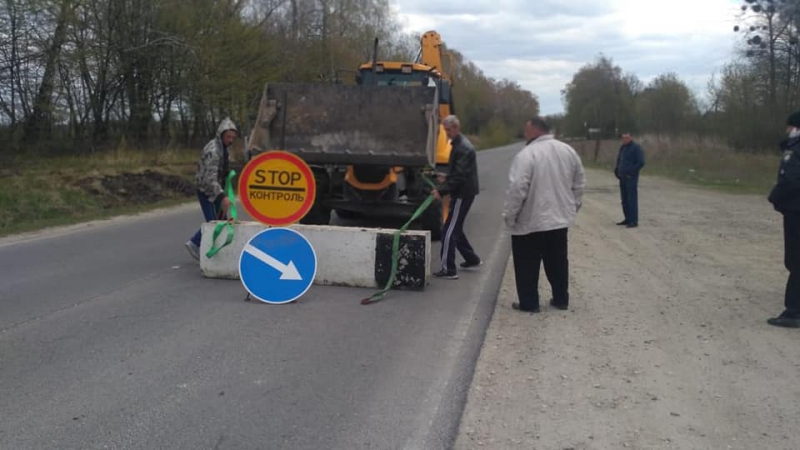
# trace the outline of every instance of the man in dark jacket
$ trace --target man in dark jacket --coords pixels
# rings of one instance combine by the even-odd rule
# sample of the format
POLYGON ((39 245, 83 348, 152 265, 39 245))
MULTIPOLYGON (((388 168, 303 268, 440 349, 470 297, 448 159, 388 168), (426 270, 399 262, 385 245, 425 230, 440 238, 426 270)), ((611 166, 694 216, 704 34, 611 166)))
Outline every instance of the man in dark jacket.
POLYGON ((624 220, 616 225, 623 225, 629 228, 634 228, 638 226, 638 187, 639 173, 645 164, 644 153, 640 145, 633 141, 630 133, 626 133, 621 136, 623 144, 620 148, 615 169, 615 175, 620 181, 620 188, 624 220))
POLYGON ((460 133, 460 123, 457 117, 450 115, 443 120, 443 125, 447 135, 451 140, 452 148, 449 161, 449 169, 448 174, 440 179, 441 184, 438 189, 433 190, 433 194, 437 200, 446 195, 450 195, 449 214, 442 231, 441 251, 442 269, 433 275, 440 278, 451 279, 458 279, 455 263, 456 248, 465 260, 460 266, 464 268, 471 268, 479 266, 483 263, 471 246, 463 230, 464 221, 479 190, 477 166, 475 149, 467 138, 460 133))
POLYGON ((772 325, 791 328, 800 328, 800 110, 791 115, 787 121, 787 129, 788 139, 782 142, 780 146, 783 152, 783 157, 780 165, 777 182, 769 196, 769 200, 777 211, 783 215, 785 254, 784 262, 789 274, 785 292, 785 311, 777 317, 769 319, 768 323, 772 325))

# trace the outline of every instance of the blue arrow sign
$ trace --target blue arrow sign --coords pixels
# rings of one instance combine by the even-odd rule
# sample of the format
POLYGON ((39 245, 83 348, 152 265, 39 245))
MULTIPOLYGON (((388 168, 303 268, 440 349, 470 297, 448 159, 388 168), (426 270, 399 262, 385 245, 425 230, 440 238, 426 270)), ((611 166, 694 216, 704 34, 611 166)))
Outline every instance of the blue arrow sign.
POLYGON ((286 228, 271 228, 258 233, 247 242, 240 256, 239 265, 240 278, 246 290, 254 297, 263 302, 273 304, 282 304, 291 302, 302 296, 312 285, 316 273, 317 263, 315 251, 307 239, 296 231, 286 228))

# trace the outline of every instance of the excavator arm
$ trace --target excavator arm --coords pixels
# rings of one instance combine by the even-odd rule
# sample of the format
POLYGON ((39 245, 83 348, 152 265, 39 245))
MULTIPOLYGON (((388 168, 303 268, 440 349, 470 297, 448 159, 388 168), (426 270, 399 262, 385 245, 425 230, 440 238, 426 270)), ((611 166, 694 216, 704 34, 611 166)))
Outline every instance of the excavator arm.
MULTIPOLYGON (((442 80, 452 83, 452 79, 449 73, 445 70, 444 63, 444 57, 445 53, 442 50, 442 43, 441 36, 435 31, 428 31, 422 35, 421 42, 420 63, 427 66, 434 68, 441 73, 442 80)), ((451 53, 446 54, 452 58, 451 53)), ((451 67, 453 62, 451 58, 451 67)))

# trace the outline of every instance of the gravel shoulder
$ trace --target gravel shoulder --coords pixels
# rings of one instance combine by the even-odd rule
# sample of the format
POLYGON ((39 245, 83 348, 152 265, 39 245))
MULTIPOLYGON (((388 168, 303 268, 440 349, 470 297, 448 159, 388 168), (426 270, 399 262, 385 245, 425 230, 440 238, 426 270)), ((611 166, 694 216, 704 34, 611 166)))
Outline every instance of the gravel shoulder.
MULTIPOLYGON (((614 225, 621 217, 616 179, 606 172, 588 171, 588 191, 576 226, 570 231, 571 311, 563 312, 544 305, 541 313, 533 316, 511 310, 515 295, 513 270, 508 269, 475 371, 455 449, 489 448, 494 449, 800 449, 800 383, 800 332, 767 326, 766 319, 781 312, 786 273, 783 262, 781 218, 761 196, 738 196, 695 188, 664 179, 644 176, 640 186, 640 228, 629 230, 614 225)), ((543 300, 550 298, 548 285, 542 273, 540 288, 543 300)))

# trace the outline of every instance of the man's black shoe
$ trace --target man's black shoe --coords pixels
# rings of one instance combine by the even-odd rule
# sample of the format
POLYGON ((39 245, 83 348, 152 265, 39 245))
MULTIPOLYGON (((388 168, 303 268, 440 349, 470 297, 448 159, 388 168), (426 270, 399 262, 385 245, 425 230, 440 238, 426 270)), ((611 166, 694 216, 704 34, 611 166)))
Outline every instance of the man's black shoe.
POLYGON ((538 307, 534 309, 528 310, 530 309, 523 309, 521 308, 519 303, 517 302, 513 302, 512 305, 512 309, 523 312, 534 313, 538 313, 541 311, 538 307))
POLYGON ((626 228, 637 228, 638 226, 638 224, 636 223, 628 223, 627 225, 626 223, 626 228))
POLYGON ((475 268, 483 265, 483 261, 479 259, 477 262, 470 263, 468 262, 462 262, 460 265, 461 268, 466 269, 475 268))
POLYGON ((787 328, 800 328, 800 318, 788 317, 783 314, 775 318, 768 319, 768 324, 775 326, 787 328))
POLYGON ((616 225, 621 226, 629 225, 628 224, 628 222, 624 220, 622 221, 617 223, 616 225))
POLYGON ((555 308, 561 310, 568 310, 568 305, 564 304, 556 303, 555 302, 552 298, 550 301, 550 305, 555 308))
POLYGON ((447 272, 443 270, 440 271, 432 274, 434 277, 439 278, 453 280, 455 280, 459 278, 457 274, 453 273, 452 274, 447 272))

